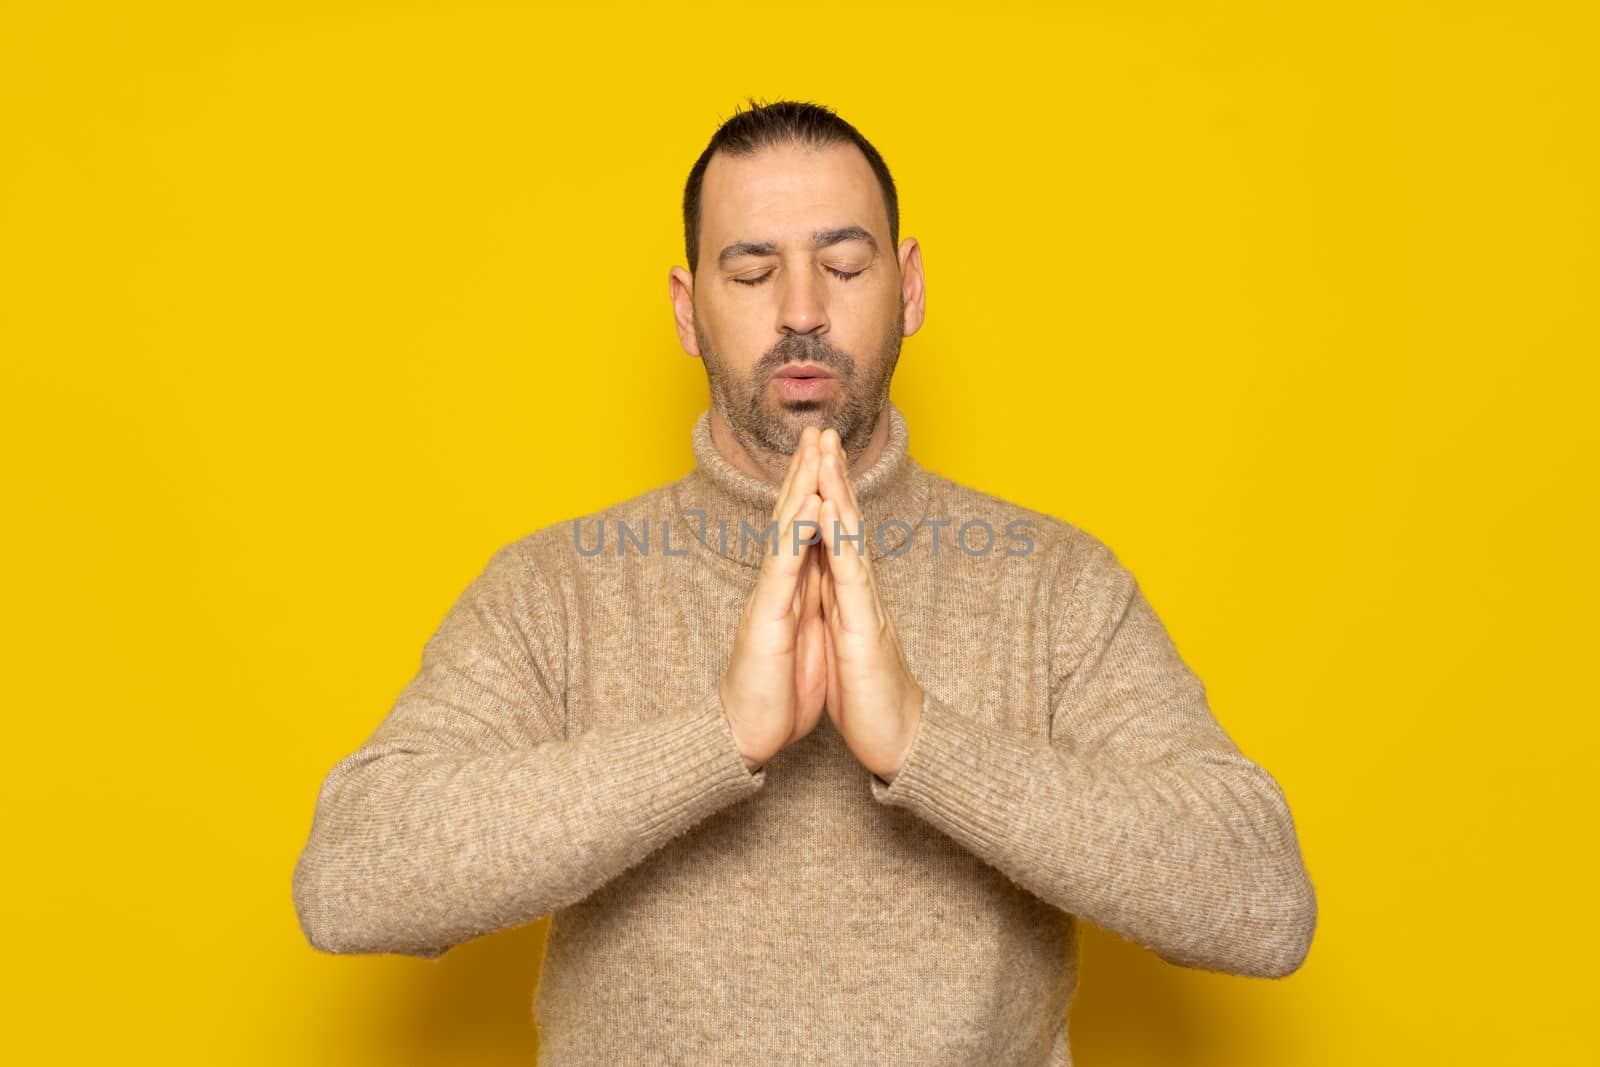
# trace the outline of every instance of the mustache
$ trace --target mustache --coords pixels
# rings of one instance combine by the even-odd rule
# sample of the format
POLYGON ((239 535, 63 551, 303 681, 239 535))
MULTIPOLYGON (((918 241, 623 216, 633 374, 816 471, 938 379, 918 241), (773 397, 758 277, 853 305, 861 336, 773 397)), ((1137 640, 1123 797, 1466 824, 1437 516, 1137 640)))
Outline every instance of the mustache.
POLYGON ((825 338, 793 334, 782 339, 760 358, 752 369, 752 374, 759 378, 768 376, 789 363, 814 363, 832 370, 842 379, 849 379, 854 373, 855 361, 853 357, 830 344, 825 338))

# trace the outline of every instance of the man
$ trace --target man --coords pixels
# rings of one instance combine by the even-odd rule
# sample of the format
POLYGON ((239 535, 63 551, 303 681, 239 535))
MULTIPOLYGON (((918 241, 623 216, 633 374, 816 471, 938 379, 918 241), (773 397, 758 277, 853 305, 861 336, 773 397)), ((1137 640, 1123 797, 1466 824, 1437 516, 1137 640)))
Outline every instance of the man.
POLYGON ((420 669, 373 736, 328 773, 293 883, 298 916, 312 945, 325 951, 437 957, 454 944, 554 914, 536 1007, 543 1064, 1070 1064, 1066 1012, 1076 987, 1079 919, 1137 941, 1175 965, 1278 978, 1299 968, 1315 930, 1316 902, 1281 788, 1232 743, 1135 580, 1103 543, 1073 525, 938 477, 909 457, 907 422, 887 397, 901 339, 921 326, 925 294, 918 242, 899 238, 895 188, 878 152, 852 127, 822 107, 781 101, 733 116, 692 170, 683 205, 689 268, 669 272, 681 344, 705 363, 712 403, 692 429, 696 468, 681 479, 576 521, 536 531, 496 552, 428 641, 420 669))

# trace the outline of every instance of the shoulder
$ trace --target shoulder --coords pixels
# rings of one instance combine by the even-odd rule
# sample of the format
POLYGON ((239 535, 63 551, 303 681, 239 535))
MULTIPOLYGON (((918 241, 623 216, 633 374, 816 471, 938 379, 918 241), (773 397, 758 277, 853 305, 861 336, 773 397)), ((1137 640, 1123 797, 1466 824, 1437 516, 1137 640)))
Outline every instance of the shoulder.
POLYGON ((518 574, 524 582, 538 583, 554 595, 574 588, 597 555, 596 546, 604 542, 608 556, 615 560, 617 539, 628 536, 653 550, 663 542, 662 525, 674 514, 676 482, 668 482, 593 511, 572 515, 532 530, 502 546, 494 552, 488 568, 509 575, 518 574))
POLYGON ((1036 542, 1030 559, 1021 561, 1026 569, 1015 577, 1027 586, 1036 608, 1044 614, 1053 663, 1076 664, 1093 648, 1108 643, 1110 634, 1127 625, 1130 635, 1161 634, 1156 640, 1167 640, 1136 577, 1104 539, 1065 517, 1040 510, 934 474, 934 510, 956 522, 978 517, 992 523, 1026 522, 1036 542))
POLYGON ((998 537, 1019 547, 1012 555, 1029 556, 1041 580, 1050 583, 1060 595, 1067 596, 1085 573, 1102 574, 1122 567, 1115 554, 1105 541, 1079 524, 1063 516, 1047 512, 925 469, 920 473, 930 487, 928 518, 945 524, 946 536, 960 537, 965 526, 969 542, 979 539, 985 526, 995 531, 998 537))

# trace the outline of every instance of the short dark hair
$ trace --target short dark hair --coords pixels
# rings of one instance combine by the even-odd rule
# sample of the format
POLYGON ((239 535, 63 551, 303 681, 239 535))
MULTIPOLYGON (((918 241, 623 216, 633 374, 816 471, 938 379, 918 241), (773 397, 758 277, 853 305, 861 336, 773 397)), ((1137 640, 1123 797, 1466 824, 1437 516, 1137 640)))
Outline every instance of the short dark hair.
POLYGON ((878 179, 885 201, 892 250, 898 248, 898 199, 892 175, 879 152, 857 129, 826 106, 800 101, 784 100, 763 104, 750 97, 750 111, 738 111, 718 128, 690 171, 683 198, 683 209, 686 253, 691 275, 697 268, 703 177, 711 158, 718 150, 732 156, 749 156, 767 147, 793 143, 813 149, 839 143, 852 143, 862 152, 878 179))

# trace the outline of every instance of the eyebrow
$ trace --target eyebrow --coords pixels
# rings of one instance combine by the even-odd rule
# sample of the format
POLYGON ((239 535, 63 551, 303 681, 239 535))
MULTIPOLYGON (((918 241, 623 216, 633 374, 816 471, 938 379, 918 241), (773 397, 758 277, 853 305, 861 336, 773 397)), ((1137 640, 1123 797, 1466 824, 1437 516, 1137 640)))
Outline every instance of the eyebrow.
MULTIPOLYGON (((812 232, 810 247, 814 250, 851 240, 865 241, 876 253, 878 245, 870 232, 861 226, 853 225, 821 230, 812 232)), ((761 242, 737 242, 726 247, 718 255, 718 266, 725 265, 729 260, 744 256, 762 256, 775 254, 779 249, 773 241, 761 242)))

